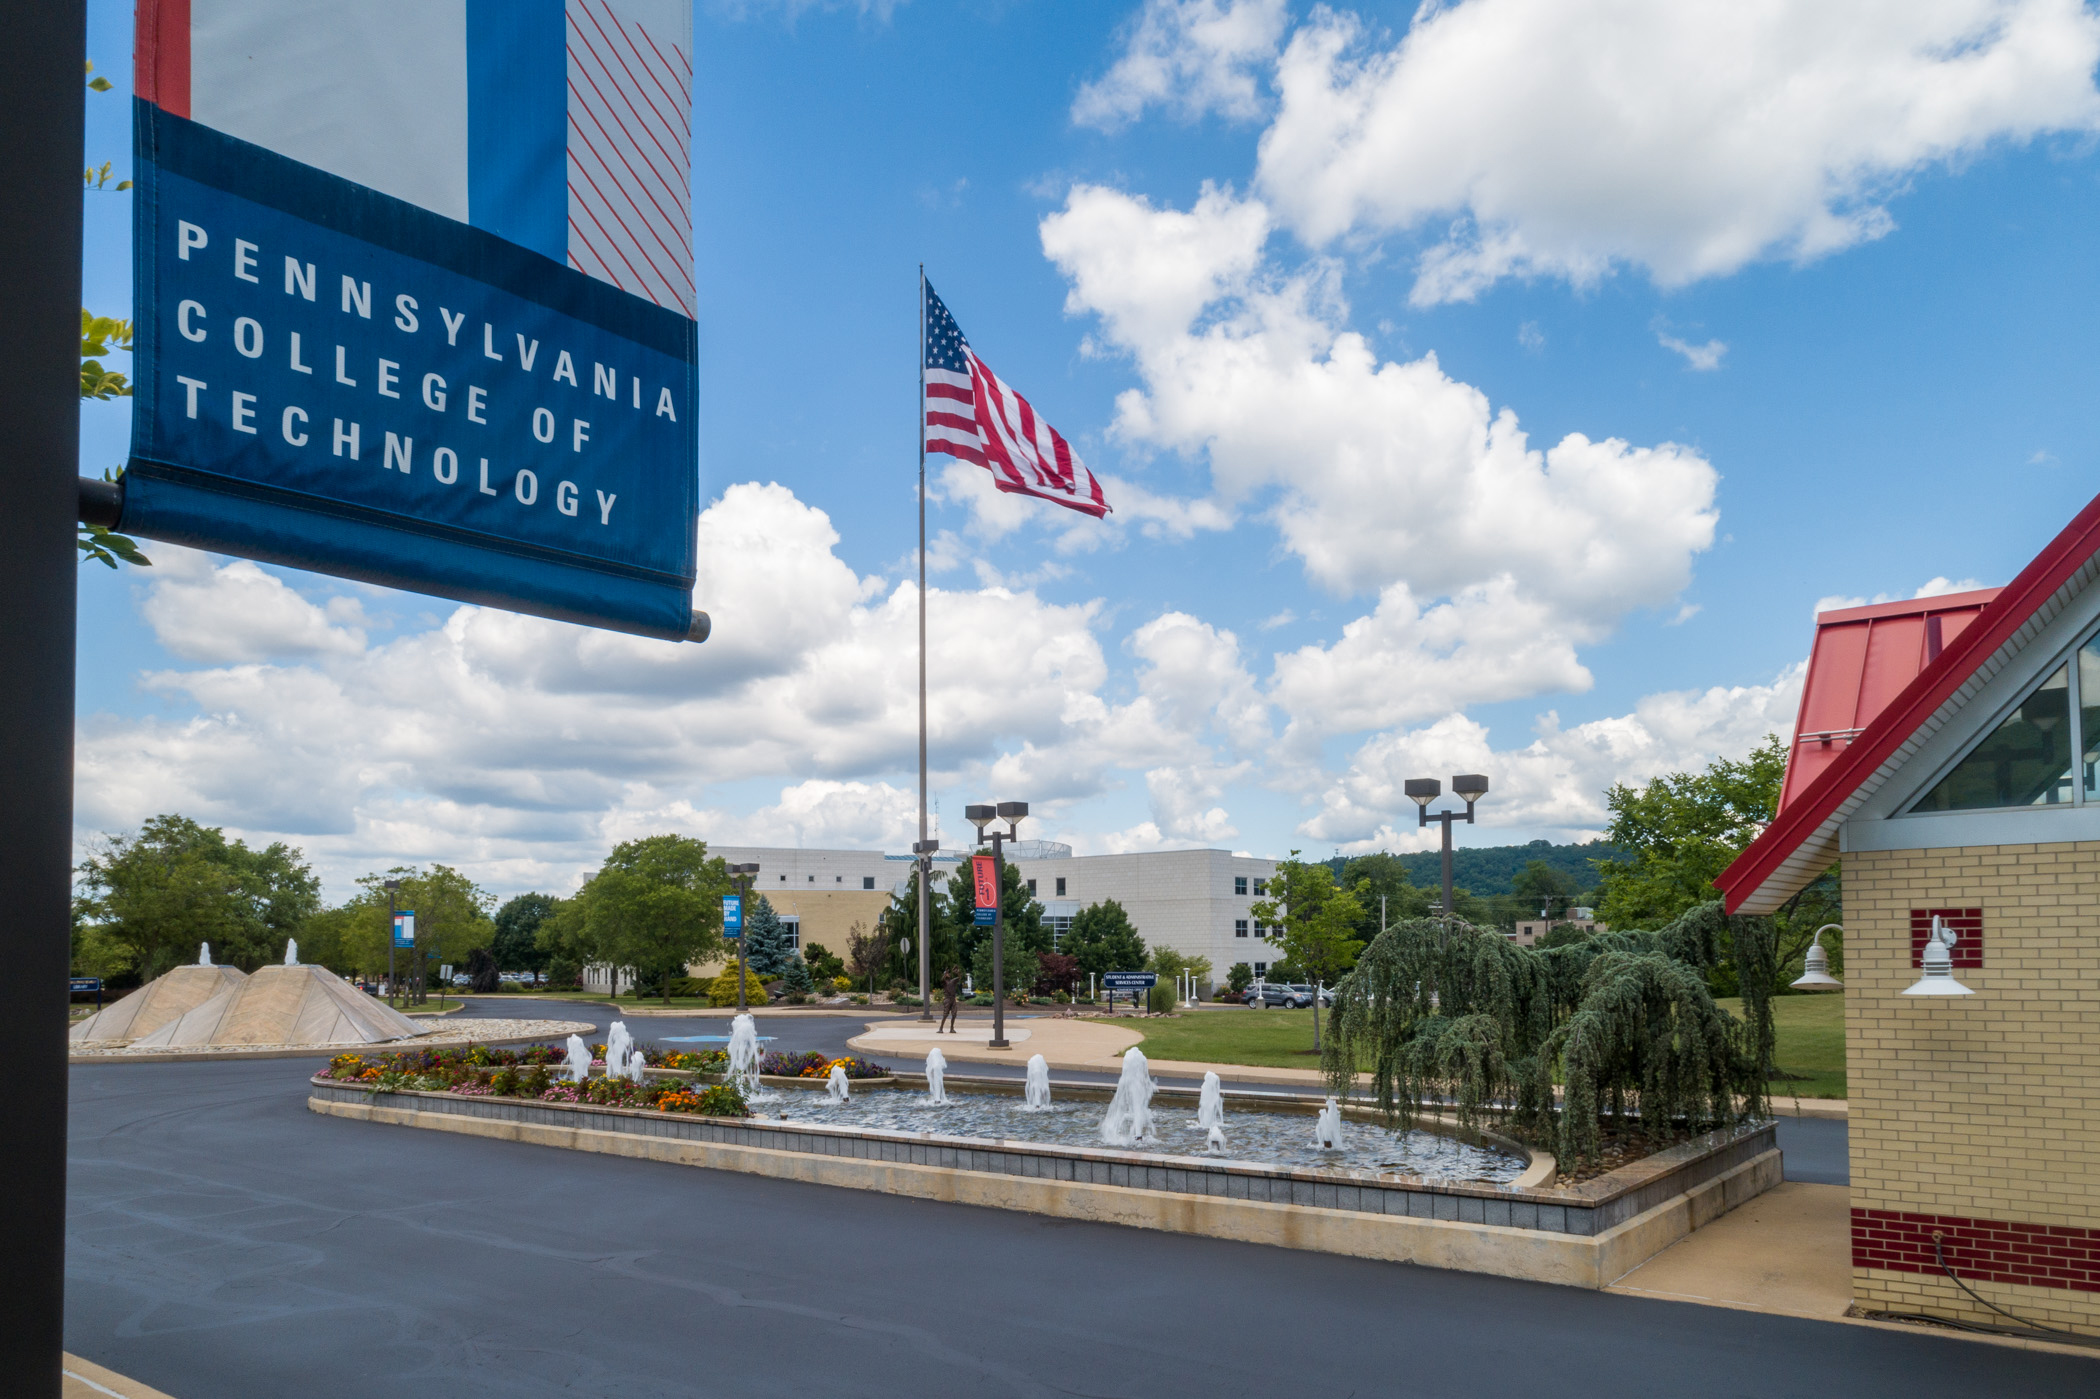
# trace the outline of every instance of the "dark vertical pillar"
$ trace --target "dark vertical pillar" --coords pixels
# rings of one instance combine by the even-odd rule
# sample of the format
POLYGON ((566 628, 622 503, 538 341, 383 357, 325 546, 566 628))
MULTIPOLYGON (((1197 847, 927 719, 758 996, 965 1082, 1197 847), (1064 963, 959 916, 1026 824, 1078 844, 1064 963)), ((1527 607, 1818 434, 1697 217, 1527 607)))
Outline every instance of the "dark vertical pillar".
POLYGON ((0 45, 0 309, 0 655, 7 662, 0 684, 0 991, 0 1061, 10 1070, 9 1123, 0 1136, 0 1383, 9 1394, 55 1399, 61 1392, 67 1072, 66 1054, 74 688, 78 423, 78 339, 83 149, 85 0, 41 0, 8 7, 6 43, 0 45))

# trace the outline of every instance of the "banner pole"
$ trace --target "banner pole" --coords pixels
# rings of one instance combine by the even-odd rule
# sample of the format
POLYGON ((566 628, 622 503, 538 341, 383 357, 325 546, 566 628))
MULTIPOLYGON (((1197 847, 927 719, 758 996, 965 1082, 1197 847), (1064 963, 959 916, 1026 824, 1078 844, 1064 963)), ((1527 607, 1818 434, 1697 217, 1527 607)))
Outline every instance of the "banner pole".
POLYGON ((10 1118, 0 1138, 0 1178, 7 1184, 0 1219, 0 1362, 0 1388, 26 1399, 59 1399, 62 1376, 70 992, 60 995, 61 978, 69 974, 77 588, 75 532, 80 510, 78 360, 82 239, 82 191, 86 7, 83 0, 9 6, 8 43, 0 46, 0 187, 9 192, 0 217, 0 419, 8 429, 0 461, 0 652, 10 663, 7 684, 0 687, 0 771, 6 772, 7 800, 0 804, 0 944, 7 970, 0 978, 0 1056, 10 1069, 10 1118))
POLYGON ((917 401, 915 406, 918 446, 918 663, 919 787, 918 844, 914 852, 919 881, 918 914, 919 990, 923 1020, 931 1020, 929 922, 931 856, 923 849, 928 838, 928 781, 926 543, 925 404, 925 280, 923 262, 919 266, 919 348, 917 401))

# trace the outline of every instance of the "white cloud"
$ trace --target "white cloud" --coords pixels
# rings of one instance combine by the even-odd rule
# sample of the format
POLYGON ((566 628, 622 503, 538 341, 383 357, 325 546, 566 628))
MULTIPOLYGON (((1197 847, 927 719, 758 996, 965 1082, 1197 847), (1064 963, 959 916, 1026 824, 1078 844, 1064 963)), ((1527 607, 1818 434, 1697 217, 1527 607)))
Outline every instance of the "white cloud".
POLYGON ((1786 0, 1734 5, 1662 0, 1475 0, 1423 7, 1398 43, 1384 48, 1356 17, 1321 9, 1292 35, 1276 71, 1280 110, 1262 138, 1259 185, 1286 223, 1317 247, 1341 237, 1450 227, 1421 258, 1412 299, 1421 304, 1470 299, 1502 277, 1552 276, 1587 285, 1620 263, 1641 266, 1664 287, 1729 273, 1757 258, 1813 259, 1884 235, 1895 225, 1886 203, 1914 173, 2053 132, 2092 132, 2100 122, 2093 72, 2100 55, 2100 17, 2078 0, 1786 0))
POLYGON ((1661 346, 1683 357, 1692 371, 1709 372, 1719 369, 1728 346, 1716 338, 1698 346, 1664 332, 1658 332, 1658 341, 1661 346))
POLYGON ((287 656, 355 655, 364 649, 366 622, 356 598, 338 597, 319 607, 252 562, 235 560, 218 567, 207 554, 165 543, 154 548, 151 581, 142 610, 164 648, 181 659, 212 663, 229 663, 287 656))
POLYGON ((1147 106, 1161 106, 1190 121, 1212 111, 1238 121, 1260 116, 1263 107, 1255 72, 1270 67, 1286 22, 1285 0, 1147 0, 1142 9, 1124 29, 1125 51, 1105 77, 1082 86, 1071 111, 1074 123, 1112 131, 1138 118, 1147 106))
POLYGON ((1632 713, 1562 729, 1553 713, 1542 716, 1531 744, 1496 751, 1485 726, 1456 713, 1421 728, 1378 735, 1357 749, 1344 773, 1320 794, 1321 810, 1298 829, 1308 839, 1336 844, 1346 853, 1415 847, 1426 843, 1417 830, 1416 806, 1401 791, 1406 778, 1481 771, 1491 778, 1490 795, 1477 809, 1480 822, 1489 827, 1516 827, 1579 840, 1599 834, 1609 819, 1603 796, 1612 782, 1638 783, 1668 771, 1698 770, 1719 756, 1740 757, 1770 733, 1791 735, 1806 663, 1785 670, 1771 684, 1661 693, 1642 698, 1632 713))
POLYGON ((1631 609, 1666 606, 1689 581, 1692 557, 1713 541, 1716 473, 1697 453, 1671 444, 1643 447, 1571 434, 1544 451, 1531 447, 1514 414, 1444 374, 1432 355, 1406 363, 1379 360, 1363 337, 1348 330, 1331 268, 1322 262, 1288 275, 1265 263, 1266 208, 1212 186, 1185 212, 1098 186, 1077 186, 1041 229, 1045 250, 1069 279, 1068 311, 1098 315, 1103 342, 1133 359, 1143 386, 1120 395, 1114 433, 1129 446, 1202 458, 1222 510, 1258 499, 1312 580, 1340 594, 1376 593, 1377 609, 1347 626, 1338 641, 1277 658, 1271 696, 1287 716, 1291 752, 1320 737, 1419 719, 1428 711, 1590 685, 1574 648, 1606 635, 1631 609))
POLYGON ((1518 343, 1526 352, 1534 354, 1542 352, 1547 342, 1544 334, 1535 321, 1526 321, 1519 325, 1517 336, 1518 343))
POLYGON ((1904 599, 1920 599, 1978 590, 1992 586, 1972 578, 1952 580, 1944 576, 1935 576, 1908 594, 1889 592, 1878 593, 1871 598, 1837 594, 1823 596, 1813 604, 1812 614, 1891 602, 1904 599))
POLYGON ((1912 594, 1913 598, 1927 598, 1982 589, 1990 586, 1971 577, 1953 581, 1943 575, 1937 576, 1918 587, 1912 594))

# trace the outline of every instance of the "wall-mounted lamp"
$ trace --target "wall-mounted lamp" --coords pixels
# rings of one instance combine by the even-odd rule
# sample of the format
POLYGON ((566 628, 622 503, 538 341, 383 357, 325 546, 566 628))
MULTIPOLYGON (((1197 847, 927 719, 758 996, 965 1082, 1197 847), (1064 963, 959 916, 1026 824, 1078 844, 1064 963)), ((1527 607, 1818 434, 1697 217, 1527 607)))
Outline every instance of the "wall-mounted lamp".
POLYGON ((1942 917, 1934 914, 1930 934, 1922 952, 1922 973, 1920 979, 1901 994, 1908 996, 1966 996, 1977 993, 1954 979, 1951 950, 1959 935, 1946 925, 1942 917))
POLYGON ((1821 931, 1835 929, 1842 932, 1842 926, 1832 923, 1818 928, 1813 936, 1812 943, 1805 956, 1804 975, 1790 984, 1792 989, 1807 991, 1843 990, 1843 982, 1829 974, 1829 960, 1827 951, 1820 946, 1821 931))

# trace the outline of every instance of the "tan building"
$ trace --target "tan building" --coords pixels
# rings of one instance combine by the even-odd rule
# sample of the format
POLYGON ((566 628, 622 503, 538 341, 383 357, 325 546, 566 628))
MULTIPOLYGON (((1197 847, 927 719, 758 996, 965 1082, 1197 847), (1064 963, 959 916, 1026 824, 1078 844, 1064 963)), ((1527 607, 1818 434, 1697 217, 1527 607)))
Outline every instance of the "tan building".
POLYGON ((1592 908, 1573 908, 1563 917, 1518 921, 1507 936, 1519 946, 1533 947, 1539 939, 1554 927, 1570 927, 1586 933, 1609 931, 1608 925, 1594 920, 1592 908))
POLYGON ((1717 881, 1732 912, 1770 913, 1842 857, 1854 1299, 1864 1311, 1927 1313, 1983 1326, 2035 1325, 2100 1333, 2100 854, 2100 500, 2094 502, 2005 589, 1821 615, 1782 801, 1774 822, 1717 881), (1924 960, 1936 924, 1953 934, 1951 975, 1926 976, 1924 960))

